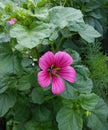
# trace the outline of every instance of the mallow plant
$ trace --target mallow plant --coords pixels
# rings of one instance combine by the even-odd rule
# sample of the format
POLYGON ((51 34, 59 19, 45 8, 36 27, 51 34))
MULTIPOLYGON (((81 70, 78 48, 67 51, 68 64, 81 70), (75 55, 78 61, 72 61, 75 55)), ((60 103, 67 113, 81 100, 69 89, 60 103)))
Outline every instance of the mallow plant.
POLYGON ((40 86, 45 87, 49 86, 51 81, 52 83, 52 93, 54 94, 58 94, 62 93, 65 89, 65 87, 64 82, 62 78, 63 78, 68 81, 73 83, 74 81, 75 83, 76 77, 76 73, 73 67, 70 67, 71 63, 72 65, 73 60, 71 56, 67 53, 66 52, 62 52, 58 51, 55 55, 51 52, 49 51, 50 52, 46 52, 39 60, 39 65, 42 70, 38 74, 38 81, 40 85, 40 86))
POLYGON ((48 1, 40 0, 36 1, 28 0, 29 1, 18 3, 10 1, 4 1, 0 2, 0 70, 0 117, 6 119, 6 129, 9 130, 77 130, 107 130, 108 128, 107 120, 108 112, 108 108, 103 99, 102 100, 99 96, 92 92, 93 84, 90 74, 89 68, 86 67, 83 63, 82 58, 76 50, 71 47, 71 39, 74 39, 75 37, 79 37, 84 40, 90 44, 94 42, 96 38, 101 37, 101 35, 91 26, 85 23, 81 11, 74 8, 61 6, 51 7, 48 1))

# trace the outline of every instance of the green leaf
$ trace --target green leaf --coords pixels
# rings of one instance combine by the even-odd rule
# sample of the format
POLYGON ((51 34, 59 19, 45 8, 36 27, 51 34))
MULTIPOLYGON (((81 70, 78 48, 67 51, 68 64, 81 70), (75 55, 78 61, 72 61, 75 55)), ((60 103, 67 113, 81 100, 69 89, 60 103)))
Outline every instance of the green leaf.
POLYGON ((16 86, 18 90, 23 91, 24 91, 31 88, 30 80, 30 76, 29 75, 26 75, 22 76, 19 80, 19 81, 16 86))
POLYGON ((97 30, 101 35, 104 35, 104 28, 105 28, 101 23, 100 21, 95 19, 94 23, 95 21, 95 27, 97 30))
POLYGON ((90 43, 92 43, 96 40, 94 39, 97 38, 101 36, 101 34, 95 30, 92 26, 89 25, 84 23, 85 22, 74 22, 70 23, 69 27, 68 27, 70 31, 73 31, 78 32, 83 39, 90 43))
POLYGON ((10 34, 12 38, 13 37, 17 39, 18 44, 22 46, 23 47, 31 49, 32 48, 40 44, 41 44, 42 40, 49 37, 53 31, 51 24, 41 23, 32 23, 28 29, 28 27, 17 24, 10 30, 10 34))
POLYGON ((18 97, 17 95, 17 100, 13 108, 14 114, 14 120, 15 120, 21 123, 26 121, 30 118, 31 110, 31 105, 29 101, 29 98, 25 95, 21 95, 21 93, 18 97))
POLYGON ((45 98, 43 89, 41 87, 37 87, 33 89, 32 92, 31 96, 32 100, 33 103, 42 104, 44 102, 45 98))
POLYGON ((92 2, 88 2, 86 6, 86 12, 91 12, 99 8, 100 8, 101 5, 99 1, 90 1, 92 2))
POLYGON ((52 41, 56 40, 59 34, 58 35, 58 31, 55 30, 51 36, 49 38, 50 41, 52 41))
POLYGON ((78 97, 78 90, 77 90, 71 86, 73 85, 73 84, 65 81, 65 88, 66 86, 65 91, 60 95, 66 99, 71 99, 76 98, 77 95, 78 97))
POLYGON ((106 118, 107 120, 108 112, 108 107, 103 100, 104 99, 100 99, 94 110, 92 111, 90 116, 88 120, 88 124, 87 124, 89 128, 91 128, 93 130, 108 130, 108 124, 106 118))
MULTIPOLYGON (((78 53, 79 49, 73 40, 75 39, 71 40, 73 39, 68 38, 68 39, 64 41, 63 45, 63 49, 64 47, 68 53, 69 52, 70 56, 71 55, 71 51, 70 50, 76 50, 78 53), (69 48, 69 51, 68 50, 69 48)), ((74 61, 76 60, 78 59, 74 59, 74 61)), ((72 57, 74 58, 73 55, 72 57)))
POLYGON ((51 121, 39 123, 40 122, 35 122, 35 123, 32 121, 30 121, 26 123, 26 130, 56 130, 52 128, 54 127, 51 127, 52 123, 51 125, 51 121))
MULTIPOLYGON (((101 36, 100 33, 97 32, 93 27, 89 25, 84 23, 83 16, 80 10, 79 10, 72 8, 68 7, 64 7, 58 6, 59 7, 54 7, 49 10, 49 13, 50 23, 52 23, 57 27, 61 28, 62 29, 66 27, 69 27, 67 28, 71 31, 78 32, 83 39, 90 43, 94 42, 95 38, 97 38, 101 36)), ((68 30, 67 31, 68 33, 68 30)))
MULTIPOLYGON (((16 122, 14 123, 13 124, 12 130, 26 130, 24 126, 24 124, 20 125, 16 122)), ((11 126, 10 125, 10 127, 11 127, 11 126)), ((8 129, 8 128, 7 127, 7 129, 8 129)))
POLYGON ((69 25, 71 21, 72 23, 74 21, 75 22, 80 21, 78 22, 83 22, 83 16, 80 10, 75 9, 73 8, 67 7, 57 6, 59 7, 54 7, 49 10, 49 12, 50 22, 57 26, 61 28, 61 29, 69 25))
POLYGON ((37 2, 37 6, 42 7, 50 0, 36 0, 37 2))
POLYGON ((9 88, 13 88, 18 90, 23 91, 27 90, 31 88, 31 84, 30 81, 31 83, 30 78, 31 78, 29 74, 27 72, 27 75, 23 75, 19 74, 20 75, 12 74, 8 74, 0 76, 0 93, 6 92, 5 91, 9 88))
POLYGON ((47 19, 48 17, 49 11, 48 13, 48 8, 43 8, 45 7, 41 8, 37 8, 35 11, 35 14, 32 16, 34 16, 40 20, 42 20, 42 21, 47 19))
POLYGON ((89 17, 86 19, 86 23, 87 23, 92 26, 95 27, 96 30, 102 35, 103 35, 105 30, 104 31, 105 26, 104 28, 105 24, 103 27, 103 23, 102 25, 101 21, 98 20, 91 17, 89 17))
POLYGON ((82 130, 83 122, 82 117, 80 112, 73 110, 71 109, 73 108, 69 108, 65 107, 63 108, 61 108, 57 115, 56 119, 58 123, 58 126, 59 130, 82 130))
POLYGON ((10 38, 9 34, 2 33, 1 35, 0 33, 0 44, 2 42, 6 42, 10 41, 10 38))
POLYGON ((52 118, 51 112, 48 108, 43 105, 42 105, 35 107, 32 111, 33 115, 32 116, 32 120, 36 122, 46 122, 47 120, 47 122, 51 120, 52 118))
POLYGON ((92 90, 93 84, 92 80, 88 77, 90 75, 90 71, 89 70, 86 66, 82 65, 75 65, 75 67, 74 67, 77 73, 76 82, 72 84, 74 85, 71 85, 81 93, 90 93, 92 90))
POLYGON ((72 86, 80 92, 78 93, 90 93, 92 91, 93 83, 91 79, 87 77, 85 77, 82 75, 78 73, 77 72, 77 76, 75 84, 74 82, 72 86))
POLYGON ((67 27, 66 27, 62 29, 61 28, 60 32, 63 36, 65 38, 70 38, 72 35, 72 31, 71 33, 67 27))
POLYGON ((99 98, 96 94, 92 93, 90 94, 80 94, 80 102, 83 109, 91 111, 92 110, 95 108, 99 100, 99 98))
POLYGON ((7 83, 8 83, 7 79, 3 76, 0 76, 0 94, 6 91, 8 87, 7 83))
POLYGON ((16 97, 14 93, 9 91, 8 93, 1 94, 0 97, 0 117, 4 116, 8 111, 11 107, 13 107, 16 101, 16 97))
POLYGON ((94 11, 89 13, 89 15, 97 19, 101 19, 102 17, 100 10, 96 10, 94 11))
POLYGON ((20 69, 19 70, 20 67, 20 63, 19 65, 20 61, 20 60, 18 56, 17 57, 17 53, 15 54, 14 54, 9 45, 9 43, 2 43, 4 44, 0 44, 0 74, 11 73, 15 73, 19 71, 20 69))
MULTIPOLYGON (((36 126, 35 125, 32 121, 30 121, 26 123, 26 130, 36 130, 36 126)), ((39 130, 40 130, 40 129, 39 128, 39 130)))
MULTIPOLYGON (((65 51, 69 53, 72 57, 74 61, 73 64, 77 64, 82 61, 81 60, 79 53, 77 51, 67 48, 69 49, 65 49, 65 51)), ((75 65, 75 67, 76 67, 76 66, 75 65)), ((84 67, 83 66, 83 68, 84 68, 84 67)))
POLYGON ((5 6, 3 3, 3 2, 0 1, 0 8, 2 8, 2 10, 5 6))
POLYGON ((82 65, 75 65, 75 68, 79 74, 83 75, 85 78, 89 76, 90 75, 90 71, 89 70, 86 66, 82 65))
POLYGON ((92 26, 85 24, 83 28, 84 29, 79 32, 79 33, 83 39, 84 39, 88 42, 91 43, 95 41, 95 38, 97 38, 101 36, 101 34, 96 31, 92 26))

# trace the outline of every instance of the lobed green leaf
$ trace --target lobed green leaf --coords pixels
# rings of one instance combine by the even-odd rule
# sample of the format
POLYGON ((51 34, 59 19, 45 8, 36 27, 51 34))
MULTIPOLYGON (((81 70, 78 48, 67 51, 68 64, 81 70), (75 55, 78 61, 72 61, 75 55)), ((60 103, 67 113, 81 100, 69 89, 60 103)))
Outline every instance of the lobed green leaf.
POLYGON ((31 49, 42 43, 42 40, 49 37, 51 34, 53 30, 52 26, 51 25, 51 24, 42 23, 36 24, 38 23, 32 23, 29 29, 28 27, 18 24, 17 24, 10 30, 10 34, 12 38, 13 37, 17 39, 18 44, 25 48, 27 48, 31 49))
POLYGON ((61 108, 57 115, 56 119, 58 123, 58 126, 59 130, 67 130, 65 129, 70 130, 82 130, 83 121, 82 118, 81 113, 75 110, 72 110, 72 108, 62 107, 64 108, 61 108))
POLYGON ((96 109, 93 109, 89 118, 88 119, 88 124, 87 124, 89 128, 91 128, 93 130, 108 130, 108 125, 107 121, 108 113, 108 107, 103 100, 104 99, 100 99, 98 102, 98 103, 95 108, 96 109))
POLYGON ((16 95, 13 93, 9 91, 10 92, 6 93, 0 94, 0 117, 4 116, 8 111, 9 109, 13 107, 16 101, 16 95))
POLYGON ((91 111, 92 110, 95 108, 99 100, 99 98, 96 94, 92 93, 88 94, 80 94, 80 95, 79 99, 80 97, 80 102, 81 106, 83 109, 91 111))

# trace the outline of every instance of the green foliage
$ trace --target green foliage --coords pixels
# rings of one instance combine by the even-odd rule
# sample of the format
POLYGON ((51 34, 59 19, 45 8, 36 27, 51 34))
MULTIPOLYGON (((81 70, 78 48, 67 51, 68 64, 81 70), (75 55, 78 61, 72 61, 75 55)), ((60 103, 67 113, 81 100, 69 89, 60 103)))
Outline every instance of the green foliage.
MULTIPOLYGON (((85 129, 96 130, 108 130, 107 120, 108 112, 108 108, 104 101, 100 97, 95 94, 97 90, 92 92, 92 87, 94 91, 96 86, 103 83, 106 87, 108 83, 106 77, 108 77, 107 72, 107 56, 103 56, 99 49, 92 47, 91 43, 93 44, 95 40, 99 40, 98 39, 104 31, 104 27, 100 25, 104 15, 101 15, 100 7, 104 5, 105 8, 106 1, 102 2, 101 0, 98 2, 94 0, 91 2, 88 0, 71 0, 73 1, 65 0, 57 0, 59 1, 51 0, 1 0, 0 5, 0 75, 0 117, 6 118, 7 122, 7 130, 76 130, 81 130, 85 129), (51 92, 51 87, 45 88, 40 87, 37 81, 37 75, 39 71, 39 59, 45 52, 50 50, 54 53, 60 50, 69 53, 72 57, 74 61, 73 66, 75 69, 77 74, 75 83, 70 83, 65 80, 65 91, 59 95, 53 95, 51 92), (82 55, 82 51, 86 45, 88 46, 87 53, 83 52, 84 56, 86 55, 85 60, 82 55), (9 24, 9 22, 12 18, 16 18, 18 20, 13 24, 9 24), (95 18, 95 22, 93 21, 95 18), (95 28, 98 30, 97 32, 95 28)), ((103 22, 107 21, 104 18, 103 22)))
POLYGON ((88 42, 93 42, 94 40, 94 38, 102 36, 90 26, 84 23, 83 19, 82 15, 83 16, 81 12, 78 10, 76 10, 72 8, 66 8, 68 9, 61 7, 54 7, 56 8, 52 8, 50 12, 51 18, 50 16, 51 22, 52 23, 53 23, 59 27, 61 28, 68 27, 70 31, 78 32, 81 36, 84 39, 88 42), (89 33, 89 37, 88 35, 89 33), (91 37, 90 35, 91 33, 91 37))
POLYGON ((80 97, 81 105, 83 109, 88 110, 90 111, 94 109, 98 102, 99 98, 96 94, 92 93, 90 94, 88 94, 84 95, 86 94, 81 94, 80 97))
POLYGON ((1 44, 3 42, 9 42, 10 40, 10 36, 8 34, 2 33, 0 35, 0 40, 1 44))
POLYGON ((44 97, 44 92, 42 88, 37 88, 39 87, 35 88, 34 88, 31 95, 32 97, 32 101, 33 103, 42 104, 44 101, 45 95, 44 97))
POLYGON ((70 130, 82 130, 83 122, 82 117, 80 112, 76 110, 72 110, 72 108, 68 108, 64 107, 61 109, 60 110, 57 115, 57 119, 59 130, 67 130, 65 129, 70 130))
POLYGON ((0 74, 11 73, 17 73, 19 71, 20 67, 20 64, 19 66, 20 62, 20 58, 21 58, 19 54, 20 53, 14 52, 13 52, 8 43, 3 43, 1 44, 0 45, 0 70, 1 68, 0 74))
MULTIPOLYGON (((94 39, 101 36, 94 28, 84 23, 83 18, 83 17, 82 13, 78 10, 71 8, 57 7, 53 7, 48 11, 49 15, 46 15, 49 20, 49 22, 48 23, 44 23, 40 21, 31 23, 28 28, 27 26, 23 26, 19 24, 17 24, 11 28, 10 32, 10 36, 13 38, 16 38, 18 43, 16 46, 17 49, 23 49, 23 47, 31 49, 31 48, 35 47, 40 44, 41 44, 43 39, 50 37, 53 33, 54 31, 56 34, 60 31, 59 30, 64 28, 67 27, 69 31, 71 31, 78 32, 81 36, 83 38, 87 41, 90 42, 94 42, 94 39), (23 35, 20 35, 20 33, 21 31, 23 35), (87 35, 88 34, 90 35, 87 35)), ((26 11, 26 12, 28 15, 36 17, 43 21, 43 14, 42 10, 41 12, 37 11, 35 15, 26 11)), ((57 36, 56 38, 52 38, 56 40, 57 36)), ((50 39, 52 39, 51 37, 50 39)))
POLYGON ((107 81, 108 73, 108 66, 107 64, 108 60, 108 56, 102 54, 102 52, 100 52, 100 48, 101 49, 99 45, 96 43, 92 45, 88 45, 87 50, 87 58, 86 62, 91 72, 91 76, 93 80, 94 84, 94 88, 93 89, 96 93, 104 98, 107 96, 106 90, 107 91, 108 89, 108 79, 107 81))
POLYGON ((77 80, 73 85, 73 87, 77 89, 80 93, 90 93, 92 89, 93 85, 92 80, 89 78, 87 72, 88 74, 88 69, 84 66, 76 66, 77 74, 77 80), (85 73, 87 74, 86 78, 84 74, 85 73), (81 73, 82 71, 83 69, 83 73, 81 73))
POLYGON ((92 109, 92 111, 88 121, 88 127, 89 127, 93 130, 99 130, 104 129, 102 130, 107 130, 108 126, 108 124, 106 120, 104 119, 107 118, 108 114, 108 107, 107 106, 101 98, 93 111, 92 109))
POLYGON ((4 116, 8 111, 9 109, 13 107, 16 101, 16 96, 14 92, 5 92, 7 93, 0 94, 0 117, 4 116))
POLYGON ((108 1, 106 0, 91 0, 93 1, 89 0, 70 0, 72 1, 68 0, 62 0, 54 1, 56 0, 51 0, 52 3, 53 1, 53 5, 56 6, 60 6, 60 5, 68 7, 73 7, 77 9, 80 9, 84 16, 85 22, 90 25, 91 25, 103 35, 105 35, 103 34, 107 31, 106 27, 107 29, 107 22, 108 14, 107 16, 108 1))
POLYGON ((41 41, 45 38, 49 37, 51 34, 53 30, 54 29, 50 29, 52 28, 49 24, 41 23, 37 24, 39 23, 32 23, 29 28, 27 27, 25 27, 21 25, 17 24, 11 29, 10 33, 11 37, 13 37, 17 39, 18 43, 19 44, 15 46, 20 49, 20 48, 23 49, 23 47, 31 49, 41 43, 43 42, 41 41), (22 32, 22 35, 19 33, 22 32))

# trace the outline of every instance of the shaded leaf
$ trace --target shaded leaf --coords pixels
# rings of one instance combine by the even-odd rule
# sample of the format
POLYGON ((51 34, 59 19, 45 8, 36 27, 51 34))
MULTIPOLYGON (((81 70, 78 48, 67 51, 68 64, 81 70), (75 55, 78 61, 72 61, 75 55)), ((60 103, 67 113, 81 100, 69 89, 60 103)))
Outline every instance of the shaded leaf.
POLYGON ((72 99, 76 98, 77 95, 78 97, 78 92, 79 94, 78 90, 72 87, 72 83, 71 83, 65 81, 65 91, 60 95, 63 97, 67 99, 72 99))
POLYGON ((71 31, 73 31, 78 32, 83 39, 90 43, 92 43, 96 40, 94 39, 97 38, 101 36, 101 34, 95 30, 92 26, 89 25, 84 23, 85 22, 72 22, 71 24, 70 22, 69 29, 71 31))
POLYGON ((77 74, 77 78, 75 84, 74 82, 72 86, 76 89, 81 93, 90 93, 92 91, 93 83, 91 79, 87 77, 86 78, 80 74, 78 72, 77 74))
POLYGON ((31 111, 30 106, 31 108, 30 104, 31 105, 29 101, 29 98, 24 95, 22 96, 23 95, 19 95, 18 97, 17 95, 17 100, 13 108, 14 114, 14 120, 15 120, 21 123, 27 121, 30 117, 31 111))
POLYGON ((52 126, 51 121, 47 122, 41 122, 43 123, 35 122, 35 123, 32 121, 30 121, 26 123, 26 130, 56 130, 52 128, 51 126, 51 124, 52 126))
POLYGON ((39 87, 37 87, 33 89, 32 92, 31 96, 33 104, 34 103, 42 104, 43 103, 45 98, 43 89, 39 87))
POLYGON ((85 78, 89 76, 90 75, 90 71, 89 70, 86 66, 82 65, 75 65, 75 68, 79 74, 83 75, 85 78))
POLYGON ((96 94, 92 93, 90 94, 80 94, 80 102, 83 109, 88 110, 90 111, 94 109, 97 104, 99 100, 99 98, 96 94))
POLYGON ((92 26, 85 24, 83 28, 83 30, 79 31, 79 33, 83 39, 84 39, 88 42, 91 43, 95 41, 95 38, 97 38, 101 36, 101 34, 96 31, 92 26))
POLYGON ((9 43, 3 43, 5 44, 1 44, 0 47, 0 72, 1 74, 8 73, 15 73, 19 71, 20 69, 20 59, 17 54, 17 52, 15 55, 9 45, 9 43))
POLYGON ((71 109, 73 108, 69 108, 63 107, 65 108, 61 108, 57 115, 56 119, 58 123, 58 126, 59 130, 67 130, 65 129, 70 130, 82 130, 83 121, 82 118, 81 113, 77 111, 73 110, 71 109))
POLYGON ((32 111, 33 113, 33 115, 32 120, 36 122, 46 122, 47 120, 47 122, 51 120, 52 119, 51 112, 48 108, 44 106, 44 104, 40 106, 35 107, 32 111))
POLYGON ((8 87, 7 83, 8 83, 6 78, 4 76, 0 76, 0 94, 6 91, 8 87))
MULTIPOLYGON (((36 125, 31 121, 30 121, 26 123, 26 130, 36 130, 36 125)), ((41 129, 40 128, 40 130, 41 130, 41 129)))
POLYGON ((0 117, 4 116, 8 111, 11 107, 13 107, 16 101, 16 97, 15 94, 9 91, 8 93, 1 94, 0 97, 0 117))
POLYGON ((23 91, 24 91, 31 88, 30 80, 30 76, 28 75, 24 75, 26 76, 22 76, 22 78, 20 78, 16 86, 18 90, 23 91))
POLYGON ((108 130, 107 115, 108 117, 108 107, 103 100, 104 99, 100 99, 97 105, 96 104, 96 108, 92 111, 90 116, 88 120, 88 124, 87 124, 89 128, 91 128, 93 130, 108 130))
MULTIPOLYGON (((70 49, 65 49, 65 51, 69 53, 72 57, 74 61, 73 64, 79 64, 77 63, 81 62, 81 58, 78 52, 74 50, 70 49)), ((71 44, 71 43, 70 42, 70 44, 71 44)), ((75 67, 76 67, 76 66, 75 65, 75 67)), ((84 67, 83 66, 83 68, 84 68, 84 67)))

